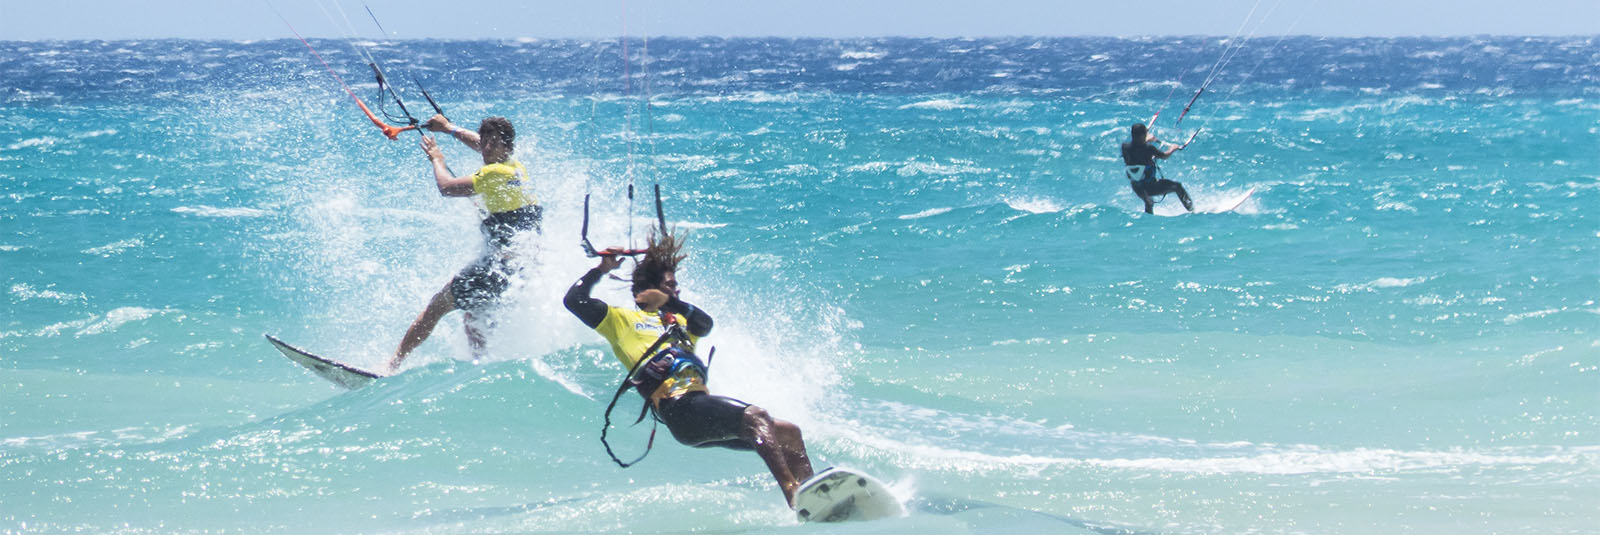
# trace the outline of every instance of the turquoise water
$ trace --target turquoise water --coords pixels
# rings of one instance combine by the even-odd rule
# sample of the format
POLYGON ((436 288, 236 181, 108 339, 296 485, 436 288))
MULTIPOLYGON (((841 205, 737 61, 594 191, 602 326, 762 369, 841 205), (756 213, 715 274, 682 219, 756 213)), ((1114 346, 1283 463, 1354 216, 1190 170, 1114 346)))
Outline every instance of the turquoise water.
MULTIPOLYGON (((1156 132, 1161 135, 1217 51, 1212 39, 776 40, 652 40, 648 57, 635 42, 626 79, 617 42, 398 42, 375 47, 393 71, 417 75, 459 122, 507 115, 547 210, 545 233, 521 245, 532 259, 493 328, 489 359, 472 364, 458 314, 449 317, 396 378, 345 393, 279 357, 262 333, 362 366, 379 366, 430 295, 479 252, 474 206, 438 196, 414 137, 379 137, 298 42, 0 42, 0 273, 0 531, 22 533, 1022 532, 1183 533, 1596 532, 1600 518, 1600 222, 1593 213, 1600 188, 1600 46, 1590 39, 1289 39, 1272 52, 1252 47, 1184 122, 1206 130, 1164 170, 1187 185, 1203 212, 1254 188, 1238 211, 1184 215, 1173 198, 1145 216, 1122 178, 1116 150, 1130 122, 1149 117, 1177 85, 1156 132), (712 387, 801 424, 817 465, 858 466, 891 484, 913 511, 904 519, 840 526, 798 525, 755 455, 661 443, 643 464, 623 471, 609 462, 598 440, 602 411, 620 372, 601 339, 560 307, 564 289, 593 264, 576 246, 583 195, 595 198, 595 245, 639 243, 652 215, 643 191, 660 183, 669 222, 691 233, 684 296, 717 317, 712 387)), ((348 81, 364 81, 349 45, 315 41, 348 81)), ((457 171, 473 168, 471 152, 449 144, 445 153, 457 171)), ((623 283, 602 283, 597 296, 625 303, 623 283)), ((618 444, 637 452, 647 432, 630 428, 618 444)))

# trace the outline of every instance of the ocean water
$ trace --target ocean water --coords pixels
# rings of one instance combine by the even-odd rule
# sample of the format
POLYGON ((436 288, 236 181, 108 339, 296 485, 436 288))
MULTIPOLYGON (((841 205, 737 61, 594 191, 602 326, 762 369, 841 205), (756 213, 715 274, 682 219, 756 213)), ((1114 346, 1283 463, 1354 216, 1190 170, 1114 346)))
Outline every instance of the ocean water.
MULTIPOLYGON (((0 42, 0 533, 902 533, 1600 533, 1600 61, 1598 38, 1256 39, 1240 53, 1177 129, 1171 121, 1223 49, 1222 39, 699 39, 368 42, 395 80, 420 79, 453 118, 470 126, 488 114, 510 117, 547 214, 543 235, 518 244, 530 259, 494 322, 488 358, 472 363, 458 315, 451 315, 396 376, 359 391, 344 392, 278 356, 263 333, 361 366, 379 366, 428 297, 479 252, 476 207, 438 196, 414 135, 383 140, 299 41, 0 42), (583 195, 595 202, 590 238, 600 247, 643 242, 651 186, 661 185, 668 222, 690 233, 691 255, 680 274, 686 298, 716 316, 711 386, 802 425, 815 464, 860 467, 887 481, 912 512, 906 518, 835 526, 798 525, 756 455, 660 442, 646 462, 624 471, 609 462, 598 440, 602 411, 621 372, 601 340, 559 305, 563 290, 592 264, 577 247, 583 195), (1164 166, 1210 212, 1253 187, 1254 195, 1235 212, 1184 215, 1172 198, 1146 216, 1122 177, 1116 144, 1160 108, 1157 134, 1173 138, 1204 127, 1198 139, 1164 166)), ((367 103, 382 101, 349 42, 312 41, 367 103)), ((476 167, 468 149, 445 143, 456 171, 476 167)), ((647 431, 625 428, 616 444, 637 453, 647 431)), ((607 281, 596 294, 626 303, 625 285, 607 281)), ((406 83, 407 105, 427 108, 406 83)))

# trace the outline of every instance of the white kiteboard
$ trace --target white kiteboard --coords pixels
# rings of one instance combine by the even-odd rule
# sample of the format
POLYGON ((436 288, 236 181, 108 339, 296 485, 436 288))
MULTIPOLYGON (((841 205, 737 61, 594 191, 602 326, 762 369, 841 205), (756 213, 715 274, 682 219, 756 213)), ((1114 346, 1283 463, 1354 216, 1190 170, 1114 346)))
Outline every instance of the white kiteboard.
POLYGON ((1225 207, 1212 213, 1218 213, 1229 212, 1237 209, 1253 195, 1255 188, 1252 187, 1243 194, 1222 204, 1225 207))
POLYGON ((869 475, 846 468, 831 467, 818 472, 801 484, 794 498, 794 508, 800 521, 833 522, 873 520, 903 516, 906 512, 904 507, 882 483, 869 475))
POLYGON ((270 343, 292 361, 310 370, 317 375, 347 389, 359 389, 384 376, 380 374, 318 356, 292 346, 270 335, 265 335, 270 343))
POLYGON ((1212 201, 1196 202, 1196 209, 1193 213, 1187 211, 1175 203, 1171 206, 1165 205, 1158 206, 1154 211, 1154 215, 1167 217, 1171 217, 1191 214, 1214 214, 1230 212, 1240 208, 1253 194, 1256 188, 1251 188, 1242 194, 1219 201, 1212 201))

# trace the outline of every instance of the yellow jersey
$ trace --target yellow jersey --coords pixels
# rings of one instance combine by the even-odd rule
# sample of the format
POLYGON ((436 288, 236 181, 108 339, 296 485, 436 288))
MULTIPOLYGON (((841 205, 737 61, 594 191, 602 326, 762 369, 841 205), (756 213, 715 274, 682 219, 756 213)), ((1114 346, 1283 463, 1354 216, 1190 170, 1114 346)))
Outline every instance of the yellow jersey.
MULTIPOLYGON (((643 355, 667 330, 662 324, 660 314, 648 313, 635 309, 627 309, 609 306, 607 314, 595 330, 610 343, 614 355, 629 370, 633 370, 643 355)), ((704 377, 691 367, 686 367, 667 379, 651 395, 652 400, 667 397, 675 397, 691 391, 707 391, 704 377)), ((687 319, 681 314, 671 314, 679 325, 687 325, 687 319)), ((689 334, 690 345, 698 341, 699 337, 689 334)), ((667 347, 664 342, 658 351, 667 347)))
POLYGON ((508 160, 504 162, 485 165, 472 175, 473 193, 483 196, 486 208, 491 213, 502 213, 537 204, 537 199, 530 193, 523 189, 528 174, 524 166, 515 160, 508 160))

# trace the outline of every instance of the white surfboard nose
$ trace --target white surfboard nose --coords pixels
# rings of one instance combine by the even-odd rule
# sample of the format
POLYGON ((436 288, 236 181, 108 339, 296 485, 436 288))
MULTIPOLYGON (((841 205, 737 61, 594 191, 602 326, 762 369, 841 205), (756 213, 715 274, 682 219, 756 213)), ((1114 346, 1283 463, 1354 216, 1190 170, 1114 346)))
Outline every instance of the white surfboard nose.
POLYGON ((794 504, 799 521, 835 522, 880 519, 905 515, 905 508, 883 484, 869 475, 846 468, 830 467, 819 472, 802 484, 795 497, 794 504))

